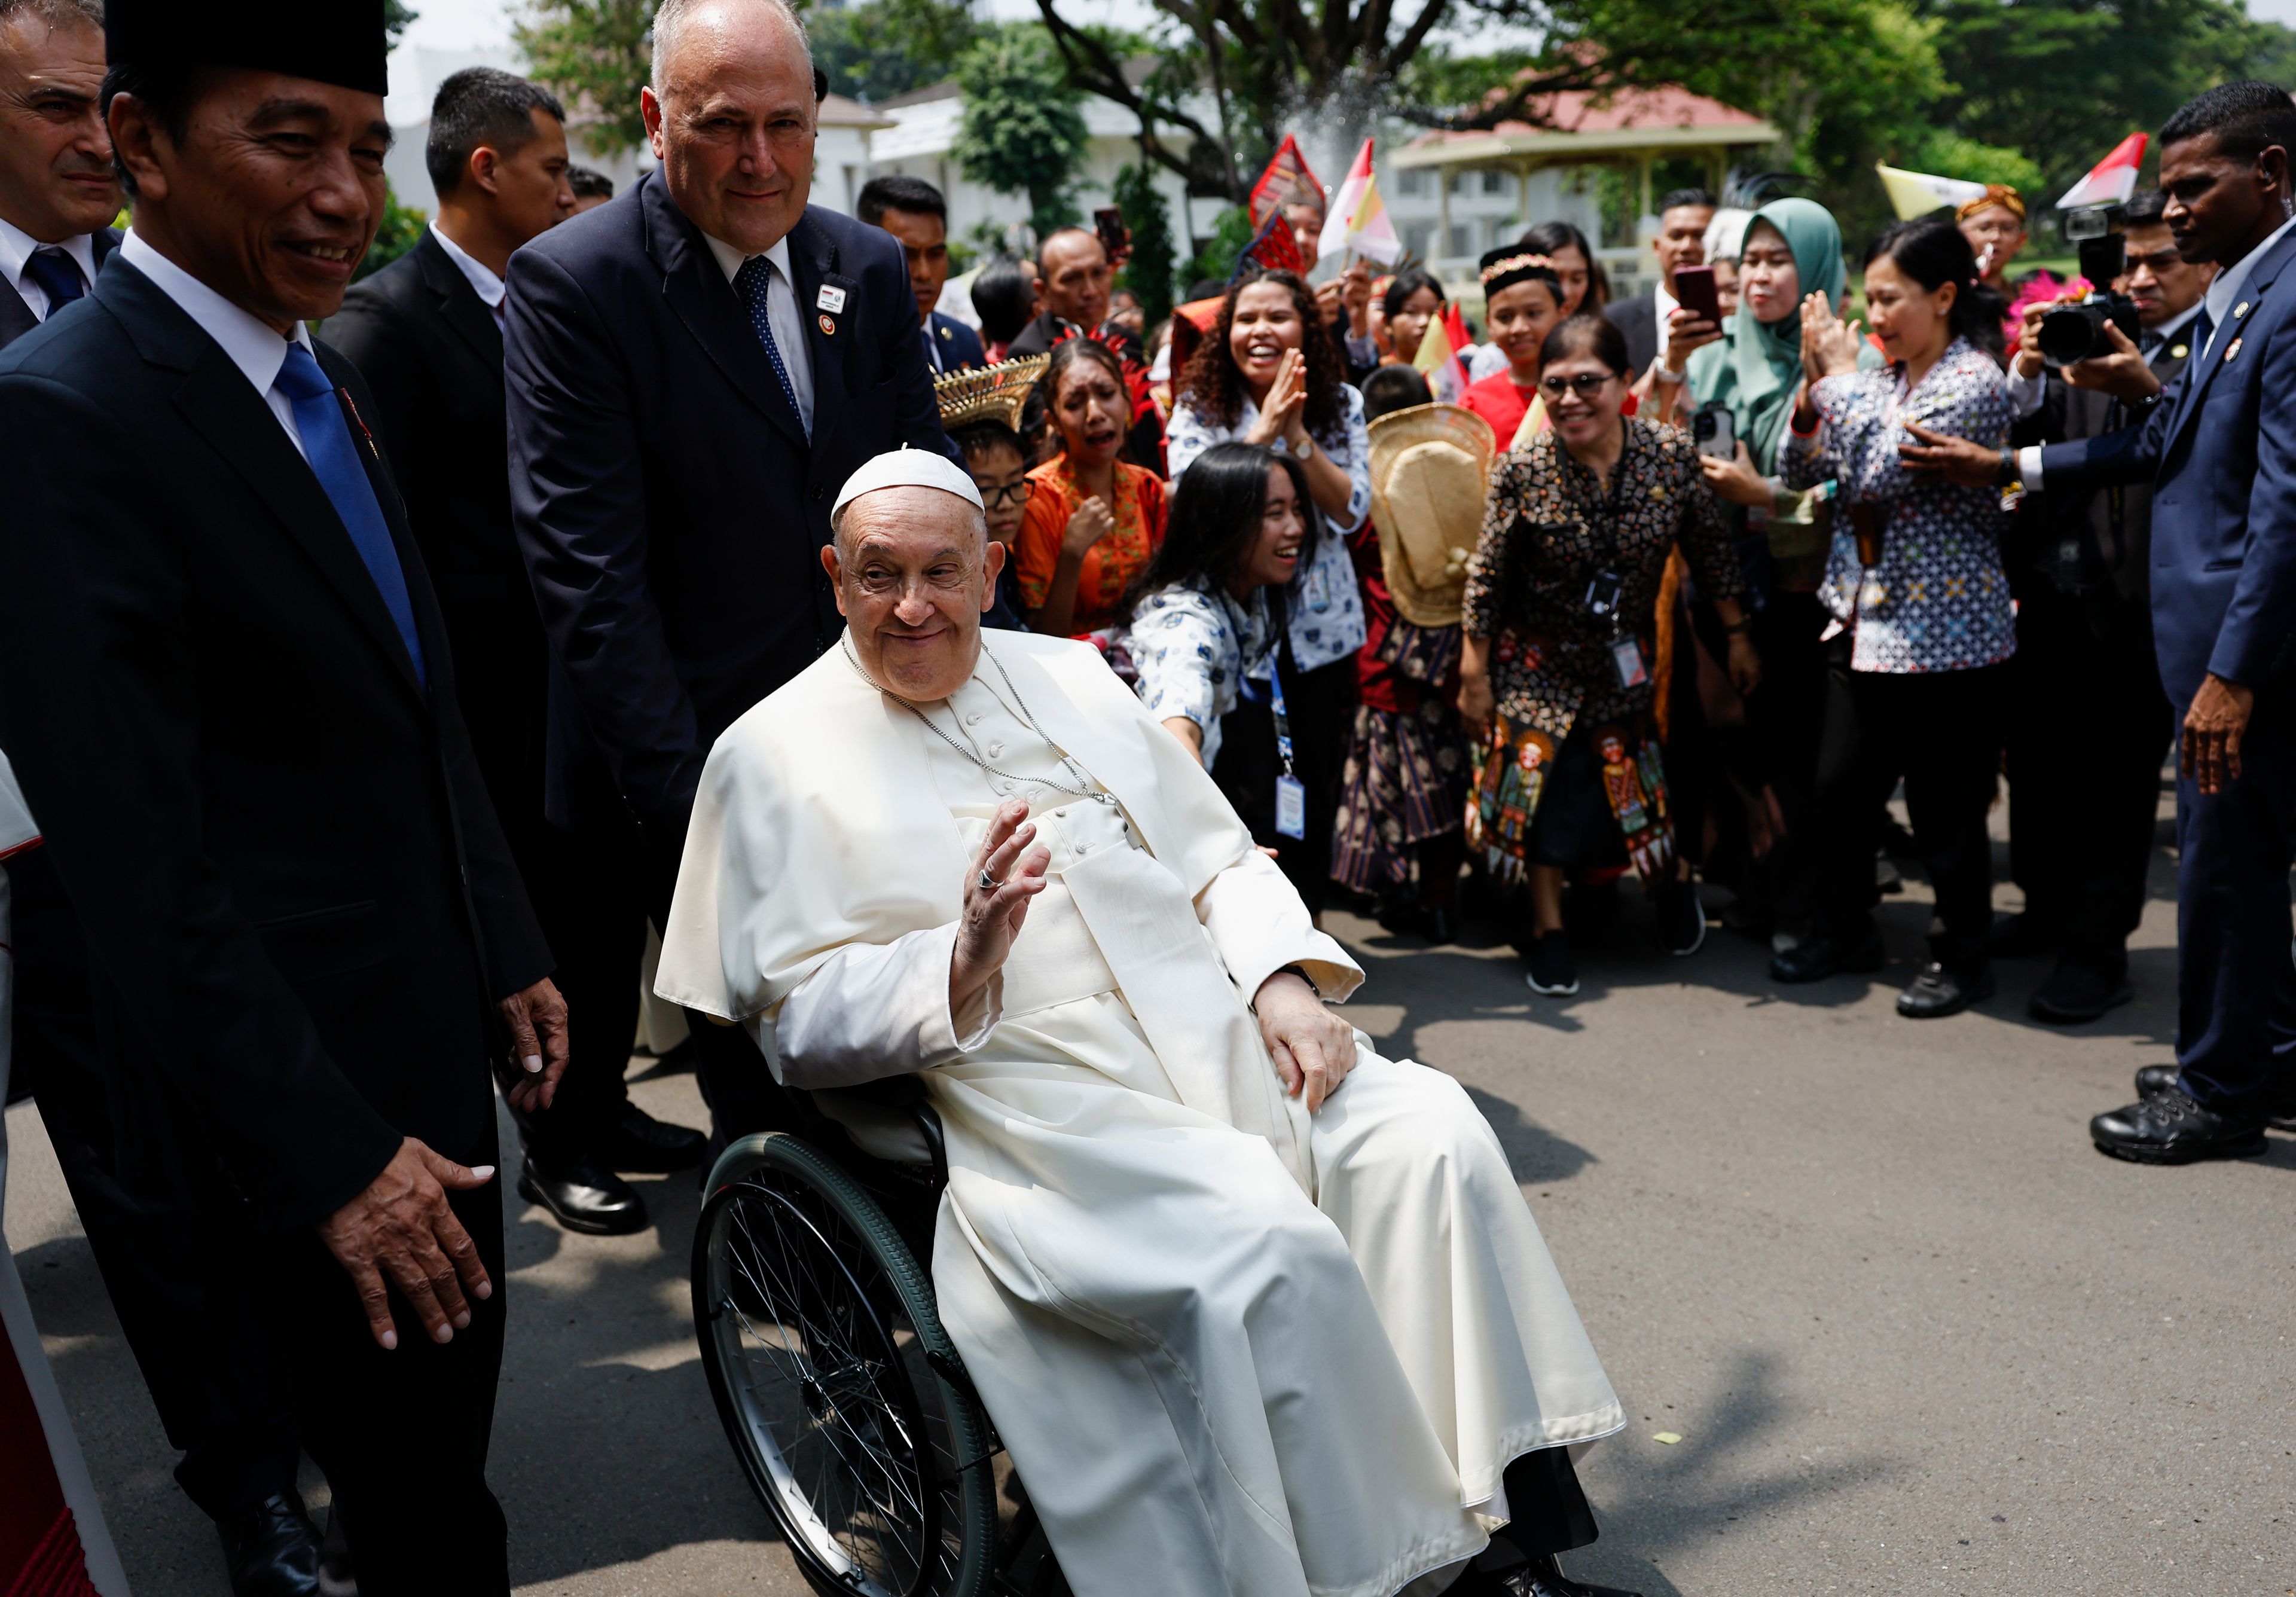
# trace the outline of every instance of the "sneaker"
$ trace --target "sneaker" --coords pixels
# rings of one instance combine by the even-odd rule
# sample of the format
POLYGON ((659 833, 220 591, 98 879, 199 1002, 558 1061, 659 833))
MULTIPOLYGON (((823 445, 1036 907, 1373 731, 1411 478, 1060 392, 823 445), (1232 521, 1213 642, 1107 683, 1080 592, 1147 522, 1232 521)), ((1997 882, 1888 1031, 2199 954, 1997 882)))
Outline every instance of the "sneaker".
POLYGON ((1570 996, 1579 993, 1579 982, 1565 932, 1559 930, 1538 934, 1531 940, 1526 957, 1525 982, 1533 992, 1545 996, 1570 996))
POLYGON ((1694 881, 1671 878, 1661 884, 1653 897, 1657 913, 1657 933, 1660 945, 1670 954, 1679 957, 1693 954, 1703 945, 1708 930, 1707 918, 1694 881))

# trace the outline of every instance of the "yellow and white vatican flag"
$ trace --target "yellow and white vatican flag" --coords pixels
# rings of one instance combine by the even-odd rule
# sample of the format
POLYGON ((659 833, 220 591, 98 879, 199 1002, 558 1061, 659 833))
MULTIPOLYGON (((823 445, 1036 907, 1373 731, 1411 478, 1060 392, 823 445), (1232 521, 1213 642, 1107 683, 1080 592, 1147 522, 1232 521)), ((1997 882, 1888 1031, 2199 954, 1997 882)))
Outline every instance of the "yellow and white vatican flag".
POLYGON ((1402 245, 1378 192, 1373 169, 1374 140, 1366 137, 1339 192, 1333 197, 1319 242, 1319 254, 1324 258, 1333 258, 1340 251, 1351 250, 1390 266, 1403 255, 1402 245))
POLYGON ((1922 217, 1942 207, 1957 207, 1985 193, 1984 184, 1898 168, 1877 162, 1875 167, 1900 221, 1922 217))

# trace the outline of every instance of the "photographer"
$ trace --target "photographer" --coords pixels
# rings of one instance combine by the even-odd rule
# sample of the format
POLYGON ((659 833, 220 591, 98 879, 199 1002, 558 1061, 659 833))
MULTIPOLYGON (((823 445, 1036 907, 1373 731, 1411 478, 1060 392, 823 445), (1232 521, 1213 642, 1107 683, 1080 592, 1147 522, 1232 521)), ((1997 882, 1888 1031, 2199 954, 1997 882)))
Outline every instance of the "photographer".
MULTIPOLYGON (((2187 340, 2193 359, 2141 422, 2112 434, 1995 454, 1997 475, 2038 488, 2152 482, 2152 610, 2161 683, 2180 716, 2177 1070, 2149 1066, 2137 1077, 2138 1102, 2091 1120, 2091 1137, 2103 1152, 2152 1164, 2252 1156, 2266 1150, 2265 1126, 2296 1115, 2287 1016, 2296 1011, 2296 965, 2290 960, 2290 818, 2296 807, 2296 705, 2284 658, 2296 623, 2296 283, 2289 152, 2296 147, 2296 101, 2272 85, 2244 81, 2210 90, 2181 108, 2161 131, 2160 178, 2167 220, 2183 259, 2219 266, 2187 340)), ((1964 483, 1984 477, 1987 462, 1942 438, 1920 434, 1906 463, 1964 483)), ((2153 389, 2136 351, 2108 357, 2134 395, 2153 389)))
MULTIPOLYGON (((2058 965, 2027 1004, 2034 1018, 2054 1025, 2084 1023, 2131 999, 2125 942, 2142 917, 2163 758, 2172 727, 2154 657, 2149 594, 2152 491, 2148 484, 2095 489, 2070 482, 2021 503, 2005 549, 2018 613, 2008 758, 2012 874, 2027 895, 2024 912, 1997 923, 1991 941, 1997 957, 2058 954, 2058 965)), ((2113 433, 2146 415, 2151 397, 2120 398, 2103 385, 2136 377, 2135 361, 2164 389, 2190 358, 2190 333, 2214 268, 2182 260, 2165 217, 2165 199, 2157 191, 2137 196, 2123 213, 2125 269, 2111 286, 2132 303, 2141 332, 2136 343, 2110 322, 2107 337, 2126 360, 2089 359, 2047 371, 2039 341, 2046 302, 2025 308, 2010 377, 2015 445, 2054 443, 2113 433)))

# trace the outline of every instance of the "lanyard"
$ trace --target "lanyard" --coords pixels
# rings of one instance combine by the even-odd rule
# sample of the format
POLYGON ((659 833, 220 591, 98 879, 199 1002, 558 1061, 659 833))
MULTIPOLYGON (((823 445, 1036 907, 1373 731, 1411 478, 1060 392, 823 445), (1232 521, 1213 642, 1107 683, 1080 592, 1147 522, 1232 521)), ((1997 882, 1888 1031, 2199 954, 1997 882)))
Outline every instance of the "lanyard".
POLYGON ((1282 651, 1280 646, 1269 660, 1273 717, 1277 749, 1285 777, 1294 774, 1292 742, 1290 734, 1285 703, 1281 684, 1279 658, 1282 651))

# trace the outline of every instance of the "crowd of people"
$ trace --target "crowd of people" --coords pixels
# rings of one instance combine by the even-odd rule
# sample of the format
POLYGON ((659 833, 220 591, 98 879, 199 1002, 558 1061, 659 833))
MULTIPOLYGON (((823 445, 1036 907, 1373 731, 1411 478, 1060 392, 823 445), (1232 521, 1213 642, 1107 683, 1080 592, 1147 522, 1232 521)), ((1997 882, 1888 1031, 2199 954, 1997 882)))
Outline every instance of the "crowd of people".
POLYGON ((2296 453, 2276 409, 2296 372, 2292 99, 2260 83, 2210 91, 2161 130, 2160 184, 2113 216, 2126 269, 2109 284, 2014 274, 2027 205, 2007 187, 1881 232, 1856 256, 1815 201, 1664 197, 1651 290, 1615 303, 1597 250, 1567 221, 1541 222, 1482 257, 1468 301, 1486 341, 1419 358, 1463 283, 1318 260, 1322 194, 1282 201, 1297 270, 1246 258, 1153 327, 1103 232, 1065 227, 985 266, 953 307, 946 201, 916 177, 872 179, 849 217, 808 202, 818 73, 783 0, 664 0, 639 109, 657 165, 624 193, 571 163, 562 103, 511 73, 472 68, 439 87, 425 149, 439 212, 404 258, 354 283, 382 211, 383 6, 209 15, 153 0, 0 1, 0 440, 12 491, 0 534, 0 939, 16 954, 15 1088, 34 1095, 193 1498, 218 1525, 235 1592, 316 1592, 321 1548, 294 1484, 304 1454, 329 1478, 335 1531, 369 1593, 506 1591, 505 1524, 484 1478, 504 1323, 496 1087, 522 1142, 519 1191, 570 1231, 619 1235, 648 1224, 630 1173, 686 1171, 857 1082, 917 1073, 947 1129, 948 1187, 932 1263, 946 1319, 1077 1591, 1327 1588, 1574 1597, 1555 1557, 1595 1536, 1568 1454, 1623 1419, 1488 1126, 1456 1083, 1375 1051, 1324 1006, 1362 979, 1321 920, 1344 904, 1431 946, 1494 925, 1543 999, 1579 991, 1575 950, 1631 874, 1668 954, 1696 954, 1714 919, 1766 940, 1781 985, 1881 969, 1877 902, 1917 860, 1937 906, 1901 1015, 1934 1020, 1991 997, 1996 959, 2054 957, 2030 1012, 2073 1025, 2128 1002, 2164 758, 2178 762, 2178 1053, 2090 1129, 2101 1151, 2153 1164, 2249 1154, 2296 1114, 2288 884, 2296 751, 2281 717, 2296 588, 2296 453), (644 987, 687 1011, 708 1132, 642 1113, 623 1077, 644 987), (1988 819, 2005 771, 2019 914, 1996 916, 1988 819), (1287 1480, 1353 1449, 1345 1491, 1275 1513, 1287 1480), (2078 359, 2042 350, 2104 290, 2125 296, 2078 359))

